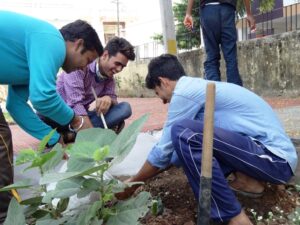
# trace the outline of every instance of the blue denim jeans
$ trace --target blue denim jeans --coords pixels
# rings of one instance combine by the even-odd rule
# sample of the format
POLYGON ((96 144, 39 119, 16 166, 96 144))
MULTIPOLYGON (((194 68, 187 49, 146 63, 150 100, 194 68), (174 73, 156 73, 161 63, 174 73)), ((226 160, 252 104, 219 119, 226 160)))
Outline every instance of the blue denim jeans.
MULTIPOLYGON (((111 107, 108 112, 104 115, 108 128, 112 128, 117 125, 118 125, 123 121, 131 116, 132 113, 130 104, 126 102, 122 102, 118 104, 111 107)), ((53 128, 57 128, 57 131, 60 133, 68 132, 70 130, 69 129, 68 125, 63 126, 48 118, 38 113, 37 113, 41 120, 42 120, 47 124, 53 128)), ((89 110, 88 115, 94 127, 99 127, 104 128, 104 126, 101 120, 101 117, 98 117, 95 111, 90 111, 89 110)))
MULTIPOLYGON (((109 110, 104 116, 108 128, 112 128, 131 116, 132 113, 130 104, 126 102, 122 102, 120 103, 112 106, 109 110)), ((100 117, 98 116, 97 115, 95 111, 90 111, 89 110, 88 115, 94 127, 99 127, 103 128, 104 126, 100 117)))
POLYGON ((235 8, 228 4, 221 4, 217 5, 206 5, 200 9, 200 22, 202 27, 206 53, 206 60, 204 64, 205 74, 205 79, 219 81, 221 80, 220 69, 220 47, 221 47, 226 64, 226 68, 227 82, 234 83, 238 85, 242 86, 242 81, 238 69, 236 40, 237 42, 237 33, 235 25, 235 8))

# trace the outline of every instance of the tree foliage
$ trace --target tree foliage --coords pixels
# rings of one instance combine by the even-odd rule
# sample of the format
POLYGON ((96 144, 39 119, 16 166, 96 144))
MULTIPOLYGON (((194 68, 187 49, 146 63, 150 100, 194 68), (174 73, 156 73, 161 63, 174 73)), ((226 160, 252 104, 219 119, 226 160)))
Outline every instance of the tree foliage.
POLYGON ((175 23, 176 35, 177 45, 179 49, 190 49, 194 47, 199 47, 201 43, 200 36, 200 29, 199 12, 200 0, 194 0, 194 6, 192 12, 193 19, 194 23, 193 29, 189 32, 185 27, 183 23, 183 21, 185 17, 187 4, 188 0, 182 0, 181 2, 177 3, 174 4, 173 9, 175 23))

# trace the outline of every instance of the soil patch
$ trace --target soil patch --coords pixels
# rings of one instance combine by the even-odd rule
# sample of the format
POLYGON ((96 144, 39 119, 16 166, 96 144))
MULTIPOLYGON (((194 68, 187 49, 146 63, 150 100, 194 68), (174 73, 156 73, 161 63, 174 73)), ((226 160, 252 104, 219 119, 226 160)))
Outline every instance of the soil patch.
MULTIPOLYGON (((169 170, 162 173, 148 181, 141 189, 151 192, 152 196, 157 196, 161 198, 164 208, 163 213, 157 216, 149 215, 142 219, 141 223, 149 225, 195 225, 197 220, 197 206, 192 191, 182 170, 174 167, 169 170)), ((291 184, 285 186, 267 185, 264 195, 260 198, 254 199, 241 196, 237 196, 247 214, 254 224, 266 225, 277 224, 299 224, 293 222, 289 215, 295 211, 295 209, 299 204, 299 193, 296 188, 296 186, 291 184)))

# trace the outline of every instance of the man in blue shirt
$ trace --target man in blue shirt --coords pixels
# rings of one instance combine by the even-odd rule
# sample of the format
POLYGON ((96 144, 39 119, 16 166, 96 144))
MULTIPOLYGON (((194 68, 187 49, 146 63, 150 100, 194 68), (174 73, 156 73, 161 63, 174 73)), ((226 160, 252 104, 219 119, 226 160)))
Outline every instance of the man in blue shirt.
MULTIPOLYGON (((41 139, 51 131, 51 127, 41 121, 27 102, 30 101, 35 110, 52 119, 62 125, 70 123, 73 128, 77 130, 83 127, 83 118, 75 115, 73 110, 65 103, 56 91, 56 76, 59 69, 61 68, 68 72, 83 68, 103 53, 103 48, 98 36, 94 29, 84 21, 78 20, 65 26, 59 30, 47 22, 27 16, 7 11, 0 11, 0 84, 4 84, 8 85, 8 94, 6 108, 15 121, 21 127, 27 132, 36 138, 41 139)), ((13 183, 13 154, 11 133, 0 108, 0 133, 1 137, 0 142, 0 188, 13 183)), ((5 220, 7 208, 11 197, 7 191, 6 193, 0 193, 0 225, 5 220)), ((48 144, 52 145, 58 142, 63 144, 63 140, 57 132, 52 137, 48 144)))
MULTIPOLYGON (((284 184, 293 176, 297 163, 297 157, 295 148, 289 139, 272 109, 264 100, 252 92, 240 86, 231 83, 215 82, 216 87, 213 155, 212 182, 212 202, 211 219, 218 221, 225 221, 232 225, 236 224, 247 225, 252 224, 242 209, 234 194, 233 190, 256 197, 262 195, 264 190, 263 182, 268 182, 276 184, 284 184), (226 177, 233 172, 236 178, 228 184, 226 177)), ((198 200, 199 191, 202 145, 204 110, 205 104, 206 86, 208 82, 214 82, 186 76, 182 66, 174 55, 165 54, 153 59, 148 66, 148 74, 146 78, 146 86, 154 91, 165 103, 169 103, 168 118, 164 126, 161 139, 152 149, 144 165, 136 175, 128 180, 130 182, 143 181, 154 176, 172 164, 180 164, 183 168, 193 190, 196 199, 198 200)), ((117 195, 119 199, 128 198, 138 186, 134 186, 117 195)))

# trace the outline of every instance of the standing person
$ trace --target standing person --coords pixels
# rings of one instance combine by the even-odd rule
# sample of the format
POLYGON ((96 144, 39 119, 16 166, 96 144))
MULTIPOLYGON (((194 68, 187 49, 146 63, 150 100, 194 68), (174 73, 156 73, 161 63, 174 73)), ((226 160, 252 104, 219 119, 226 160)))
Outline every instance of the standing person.
MULTIPOLYGON (((233 190, 242 194, 254 197, 262 196, 264 189, 263 181, 277 184, 285 184, 294 174, 297 164, 297 156, 295 148, 286 134, 272 108, 261 98, 254 93, 244 88, 234 84, 222 82, 215 82, 216 87, 215 106, 212 175, 211 218, 216 221, 227 222, 231 225, 248 225, 252 224, 240 205, 234 194, 233 190), (234 172, 236 179, 228 183, 225 177, 234 172)), ((162 171, 172 163, 181 164, 188 179, 197 201, 199 196, 200 170, 201 166, 204 110, 207 80, 186 76, 182 66, 176 57, 166 54, 153 59, 148 66, 148 74, 146 78, 146 86, 154 91, 162 99, 163 103, 169 103, 168 118, 164 126, 161 139, 151 150, 145 163, 137 174, 129 179, 128 182, 145 181, 162 171)), ((117 194, 118 199, 128 198, 138 186, 137 185, 117 194)))
MULTIPOLYGON (((200 23, 202 28, 206 54, 206 61, 204 62, 205 78, 209 80, 220 81, 221 79, 220 68, 220 47, 221 47, 226 64, 226 68, 227 82, 234 83, 238 85, 243 86, 242 80, 238 71, 237 54, 237 48, 236 44, 237 38, 237 34, 235 20, 235 12, 237 0, 200 0, 200 23)), ((186 15, 183 22, 188 29, 193 29, 193 24, 192 11, 194 0, 188 0, 186 15)), ((250 4, 250 0, 244 0, 248 23, 251 30, 255 30, 255 21, 251 13, 250 4)))
MULTIPOLYGON (((62 73, 57 80, 57 91, 68 105, 73 109, 76 115, 82 116, 86 128, 99 127, 103 128, 104 126, 100 117, 100 112, 104 115, 108 128, 114 129, 118 134, 124 126, 124 120, 131 116, 131 108, 128 102, 124 102, 118 103, 115 87, 115 82, 114 75, 122 71, 126 67, 129 60, 134 60, 135 58, 134 48, 125 38, 115 37, 109 41, 104 49, 104 53, 90 64, 83 70, 78 70, 71 73, 62 73), (92 91, 93 87, 98 97, 96 102, 92 91)), ((68 126, 62 126, 41 115, 40 116, 43 120, 54 128, 58 127, 58 131, 64 133, 69 133, 70 137, 68 126)), ((76 137, 74 133, 73 138, 69 138, 69 142, 76 137)))
MULTIPOLYGON (((8 84, 8 94, 6 108, 16 123, 27 132, 36 138, 41 139, 53 129, 41 121, 27 102, 30 101, 34 109, 42 113, 62 125, 71 123, 74 129, 79 127, 81 123, 80 117, 76 116, 73 110, 64 102, 56 91, 56 84, 55 84, 57 72, 61 68, 68 72, 72 71, 79 68, 83 68, 97 57, 102 54, 103 48, 95 30, 88 24, 84 21, 78 20, 65 26, 59 30, 45 21, 12 12, 4 11, 0 11, 0 84, 8 84)), ((13 183, 13 152, 11 132, 0 108, 0 188, 13 183)), ((4 222, 11 197, 10 192, 0 192, 0 225, 4 222)), ((58 142, 63 143, 62 139, 56 131, 48 143, 48 145, 53 145, 58 142)))

